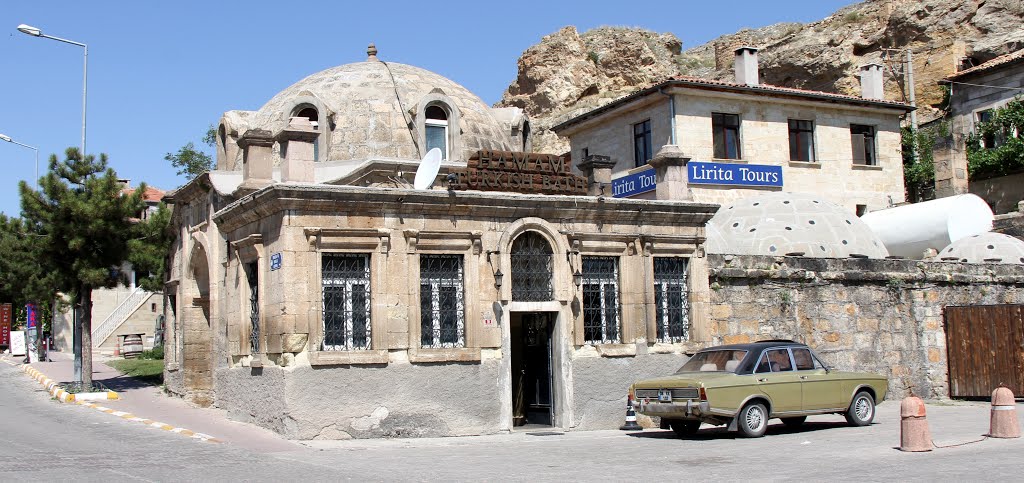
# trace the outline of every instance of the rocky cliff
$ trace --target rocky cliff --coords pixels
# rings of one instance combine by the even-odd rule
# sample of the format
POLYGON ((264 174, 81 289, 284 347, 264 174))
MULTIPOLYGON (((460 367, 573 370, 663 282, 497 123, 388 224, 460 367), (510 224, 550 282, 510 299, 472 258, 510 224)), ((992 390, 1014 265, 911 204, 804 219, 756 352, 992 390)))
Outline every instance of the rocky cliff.
POLYGON ((761 82, 774 85, 859 95, 858 68, 868 62, 881 62, 887 69, 886 96, 892 100, 905 100, 902 70, 907 48, 913 52, 914 86, 923 118, 934 117, 944 95, 936 81, 954 72, 961 62, 971 66, 1024 47, 1024 3, 1020 0, 870 0, 843 8, 821 21, 808 24, 786 23, 725 35, 708 43, 683 51, 681 41, 670 33, 657 33, 635 28, 604 27, 580 33, 571 25, 543 38, 540 43, 524 51, 518 62, 518 77, 509 87, 497 105, 522 107, 533 119, 535 151, 559 154, 568 150, 568 143, 548 130, 550 126, 673 75, 690 75, 727 81, 733 79, 732 64, 734 47, 749 44, 759 48, 761 82))

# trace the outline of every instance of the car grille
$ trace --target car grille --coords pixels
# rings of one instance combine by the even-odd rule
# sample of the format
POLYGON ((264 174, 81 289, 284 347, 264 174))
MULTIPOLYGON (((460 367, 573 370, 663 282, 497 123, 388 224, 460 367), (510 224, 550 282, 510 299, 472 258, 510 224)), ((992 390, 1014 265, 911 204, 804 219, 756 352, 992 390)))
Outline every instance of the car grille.
MULTIPOLYGON (((697 399, 699 396, 699 392, 698 388, 674 388, 672 392, 673 399, 697 399)), ((646 398, 653 399, 657 399, 658 395, 659 389, 637 389, 634 391, 636 399, 642 399, 646 398)))

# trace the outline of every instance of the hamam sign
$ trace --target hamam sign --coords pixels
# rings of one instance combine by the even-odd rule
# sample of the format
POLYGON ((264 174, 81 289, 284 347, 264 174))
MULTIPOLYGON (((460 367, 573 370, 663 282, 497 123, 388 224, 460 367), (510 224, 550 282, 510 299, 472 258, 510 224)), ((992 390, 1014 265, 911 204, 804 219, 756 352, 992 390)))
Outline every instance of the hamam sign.
POLYGON ((783 187, 783 182, 782 166, 747 164, 738 164, 703 162, 691 162, 687 164, 688 184, 736 185, 741 186, 760 186, 783 187))

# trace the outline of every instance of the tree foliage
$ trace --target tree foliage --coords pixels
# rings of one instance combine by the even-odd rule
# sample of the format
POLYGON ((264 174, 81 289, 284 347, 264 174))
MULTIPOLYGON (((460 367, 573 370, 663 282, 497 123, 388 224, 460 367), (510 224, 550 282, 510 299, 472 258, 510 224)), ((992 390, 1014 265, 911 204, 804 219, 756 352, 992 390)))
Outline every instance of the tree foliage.
MULTIPOLYGON (((169 161, 174 167, 178 169, 177 174, 186 176, 190 179, 194 178, 211 169, 213 165, 213 158, 208 154, 197 148, 193 142, 188 142, 175 153, 168 152, 165 156, 165 160, 169 161)), ((210 148, 216 147, 216 128, 211 125, 206 132, 202 140, 203 144, 210 148)))
POLYGON ((80 305, 80 328, 82 339, 82 385, 89 388, 92 383, 91 336, 91 295, 94 288, 115 286, 123 278, 116 268, 129 258, 129 240, 138 232, 132 219, 146 207, 141 198, 146 188, 144 184, 128 196, 122 193, 122 186, 115 172, 107 166, 107 156, 101 153, 99 161, 90 155, 84 156, 75 148, 68 148, 64 162, 52 154, 49 160, 49 172, 40 181, 40 191, 34 191, 24 181, 19 184, 24 222, 40 237, 34 242, 37 259, 50 265, 50 281, 56 290, 76 295, 80 305))
POLYGON ((916 131, 909 126, 901 128, 901 136, 905 187, 908 201, 917 202, 934 198, 934 185, 935 179, 933 149, 938 137, 948 136, 949 132, 948 123, 943 122, 936 125, 920 128, 916 131))
POLYGON ((966 137, 969 179, 975 180, 1007 175, 1024 171, 1024 98, 1017 97, 1002 107, 994 110, 990 121, 977 123, 974 132, 966 137))
POLYGON ((173 240, 173 234, 170 229, 171 210, 165 205, 161 203, 156 211, 150 213, 147 219, 134 225, 132 237, 128 242, 129 250, 128 260, 135 269, 137 275, 136 284, 146 290, 155 292, 163 290, 164 276, 166 265, 166 258, 173 240))
POLYGON ((15 312, 15 321, 25 319, 24 306, 28 303, 36 303, 40 310, 40 320, 50 320, 44 316, 50 312, 55 286, 52 274, 52 264, 39 256, 39 234, 32 231, 32 226, 17 218, 9 218, 0 213, 0 251, 3 255, 0 259, 0 302, 12 304, 15 312))

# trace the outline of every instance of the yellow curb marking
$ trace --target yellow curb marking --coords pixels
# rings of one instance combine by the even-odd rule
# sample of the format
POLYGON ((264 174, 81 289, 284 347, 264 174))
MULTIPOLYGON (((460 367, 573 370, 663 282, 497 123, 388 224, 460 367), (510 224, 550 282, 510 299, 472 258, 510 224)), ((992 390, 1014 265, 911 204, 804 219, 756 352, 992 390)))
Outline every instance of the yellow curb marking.
MULTIPOLYGON (((115 410, 84 401, 76 401, 74 394, 69 394, 56 383, 34 368, 26 364, 21 364, 21 370, 46 387, 50 394, 61 402, 70 403, 75 402, 82 406, 95 409, 108 414, 112 414, 128 421, 141 422, 149 426, 179 434, 206 442, 215 443, 221 443, 222 441, 210 435, 199 433, 183 428, 177 428, 167 424, 137 417, 132 414, 115 410)), ((107 391, 107 399, 112 400, 121 399, 115 391, 107 391)), ((16 367, 19 365, 3 359, 6 364, 16 367)))

